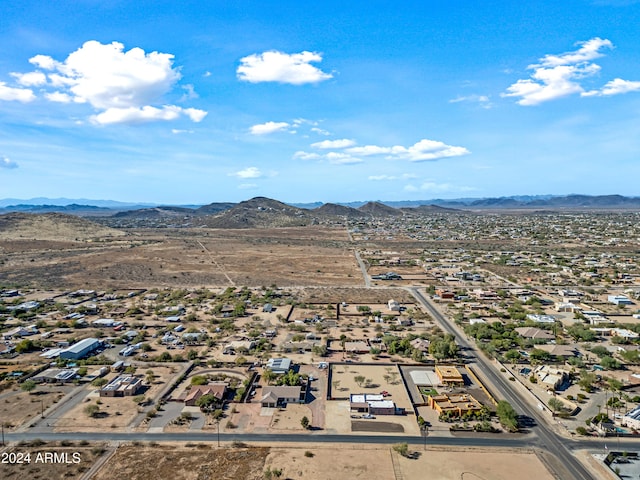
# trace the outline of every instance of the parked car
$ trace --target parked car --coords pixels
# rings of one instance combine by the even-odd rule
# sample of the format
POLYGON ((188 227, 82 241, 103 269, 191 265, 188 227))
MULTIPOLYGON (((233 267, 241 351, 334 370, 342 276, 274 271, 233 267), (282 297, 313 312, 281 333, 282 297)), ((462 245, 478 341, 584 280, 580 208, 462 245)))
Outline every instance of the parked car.
POLYGON ((387 391, 381 391, 380 394, 381 395, 384 397, 390 396, 391 394, 387 391))
POLYGON ((353 419, 360 419, 363 417, 360 415, 353 415, 353 414, 349 416, 353 419))
POLYGON ((374 415, 368 414, 366 414, 361 417, 364 419, 375 419, 376 417, 374 415))

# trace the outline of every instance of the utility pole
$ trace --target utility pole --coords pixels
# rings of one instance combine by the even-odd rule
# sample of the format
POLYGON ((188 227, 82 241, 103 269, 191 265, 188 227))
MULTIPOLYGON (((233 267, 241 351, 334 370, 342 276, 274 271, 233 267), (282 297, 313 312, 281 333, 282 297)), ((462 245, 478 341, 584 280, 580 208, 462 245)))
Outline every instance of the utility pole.
POLYGON ((425 423, 421 428, 423 437, 424 439, 424 451, 426 451, 427 444, 428 428, 428 427, 425 423))
POLYGON ((41 418, 44 419, 44 411, 43 400, 41 400, 41 418))
POLYGON ((220 418, 218 418, 216 424, 217 422, 217 446, 220 447, 220 418))

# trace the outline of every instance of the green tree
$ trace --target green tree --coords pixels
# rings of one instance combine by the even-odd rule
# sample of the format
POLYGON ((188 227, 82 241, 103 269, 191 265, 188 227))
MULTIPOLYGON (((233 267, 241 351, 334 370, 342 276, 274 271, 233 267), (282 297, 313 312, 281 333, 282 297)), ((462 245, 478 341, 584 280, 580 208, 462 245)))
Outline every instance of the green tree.
POLYGON ((309 428, 310 426, 310 421, 308 417, 307 416, 303 416, 300 421, 301 425, 305 430, 309 428))
POLYGON ((219 402, 215 395, 211 394, 202 395, 202 396, 196 400, 196 406, 200 407, 201 411, 208 411, 217 406, 219 402))
POLYGON ((549 406, 552 410, 554 414, 560 411, 564 408, 564 404, 561 400, 554 397, 553 397, 549 399, 548 404, 549 406))
POLYGON ((84 410, 85 414, 89 416, 90 417, 94 418, 98 416, 100 412, 100 407, 95 404, 91 404, 86 406, 84 410))
POLYGON ((518 424, 517 415, 510 403, 505 400, 500 400, 497 405, 496 414, 501 424, 510 431, 514 432, 518 430, 518 424))
POLYGON ((406 443, 398 443, 400 444, 396 444, 393 446, 393 450, 397 452, 400 456, 407 457, 409 454, 408 444, 406 443))
POLYGON ((22 383, 20 387, 22 391, 24 391, 30 393, 35 389, 37 385, 36 384, 33 380, 27 380, 22 383))
POLYGON ((354 382, 359 386, 357 387, 362 387, 362 386, 366 379, 366 377, 362 375, 358 375, 354 376, 354 382))

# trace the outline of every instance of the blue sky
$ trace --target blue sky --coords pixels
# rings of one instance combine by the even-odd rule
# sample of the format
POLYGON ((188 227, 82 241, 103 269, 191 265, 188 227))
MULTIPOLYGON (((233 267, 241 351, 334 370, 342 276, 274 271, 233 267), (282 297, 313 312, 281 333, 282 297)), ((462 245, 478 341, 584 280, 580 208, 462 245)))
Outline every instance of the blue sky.
POLYGON ((0 42, 0 198, 62 197, 181 204, 239 201, 260 195, 290 202, 423 199, 569 193, 638 195, 640 168, 640 2, 632 0, 495 1, 479 2, 408 1, 400 8, 393 2, 193 1, 22 1, 3 6, 0 42))

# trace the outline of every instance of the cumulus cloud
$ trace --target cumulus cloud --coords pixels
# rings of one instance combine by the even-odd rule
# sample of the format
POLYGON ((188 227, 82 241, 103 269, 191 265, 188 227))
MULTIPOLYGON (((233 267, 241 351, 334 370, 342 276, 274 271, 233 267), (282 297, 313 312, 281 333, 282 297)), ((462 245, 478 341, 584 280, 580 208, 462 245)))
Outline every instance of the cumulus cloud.
POLYGON ((237 69, 237 78, 251 83, 274 82, 298 85, 320 82, 332 78, 332 75, 324 72, 310 63, 323 61, 320 53, 304 51, 300 53, 289 54, 274 50, 257 54, 253 54, 240 59, 240 65, 237 69))
POLYGON ((0 82, 0 100, 7 101, 16 101, 20 102, 25 103, 35 100, 36 97, 31 89, 18 88, 8 87, 5 82, 0 82))
POLYGON ((296 151, 293 156, 293 158, 297 159, 306 160, 314 160, 321 159, 322 157, 323 156, 317 153, 313 153, 302 151, 296 151))
POLYGON ((229 175, 234 176, 244 179, 255 178, 259 178, 262 176, 262 172, 256 167, 249 167, 247 168, 231 174, 229 175))
POLYGON ((45 74, 36 70, 35 72, 23 73, 18 73, 14 72, 10 75, 16 78, 17 83, 23 86, 40 86, 46 84, 47 79, 45 74))
POLYGON ((14 161, 5 156, 1 156, 3 157, 0 157, 0 167, 2 168, 9 169, 13 169, 18 168, 18 164, 14 161))
MULTIPOLYGON (((137 46, 125 52, 123 43, 115 42, 106 45, 94 40, 87 42, 61 62, 46 55, 36 55, 28 61, 39 69, 33 72, 12 74, 21 85, 44 86, 56 89, 44 93, 44 98, 56 102, 87 103, 99 112, 91 117, 91 122, 99 124, 126 123, 137 123, 159 120, 172 120, 184 115, 196 122, 201 121, 207 113, 202 110, 162 104, 162 97, 172 90, 181 77, 179 69, 173 67, 173 54, 154 52, 147 53, 137 46)), ((185 87, 188 99, 197 97, 191 85, 185 87)))
POLYGON ((312 143, 311 147, 319 149, 338 149, 350 147, 355 145, 357 143, 353 140, 347 139, 340 139, 336 140, 326 140, 319 142, 312 143))
POLYGON ((585 91, 581 83, 584 78, 591 77, 600 72, 601 67, 592 61, 603 56, 602 49, 614 49, 611 41, 597 37, 587 41, 578 43, 579 47, 577 50, 557 55, 549 54, 540 59, 539 63, 530 65, 526 68, 533 71, 529 79, 521 79, 507 88, 506 92, 501 96, 518 98, 517 103, 524 106, 530 106, 553 100, 573 94, 579 94, 583 96, 608 96, 640 90, 637 82, 626 81, 619 78, 609 82, 600 90, 585 91))
POLYGON ((334 152, 330 152, 325 155, 325 157, 329 162, 329 163, 337 165, 347 165, 351 164, 362 163, 363 161, 362 159, 354 157, 349 154, 345 153, 334 152))
POLYGON ((290 124, 286 122, 277 122, 269 121, 262 124, 253 125, 250 129, 250 133, 254 135, 265 135, 281 131, 287 130, 290 126, 290 124))
POLYGON ((640 91, 640 81, 629 81, 618 78, 610 81, 599 90, 594 90, 582 93, 583 96, 608 96, 627 93, 636 91, 640 91))
POLYGON ((345 150, 349 153, 362 156, 385 155, 390 159, 406 159, 413 162, 428 161, 465 155, 471 152, 464 147, 448 145, 442 142, 428 139, 424 139, 409 147, 399 146, 385 147, 374 145, 368 145, 360 147, 352 147, 345 150))
POLYGON ((53 91, 55 92, 48 92, 44 94, 45 98, 50 101, 60 103, 69 103, 73 101, 73 98, 69 95, 65 93, 57 91, 53 91))

